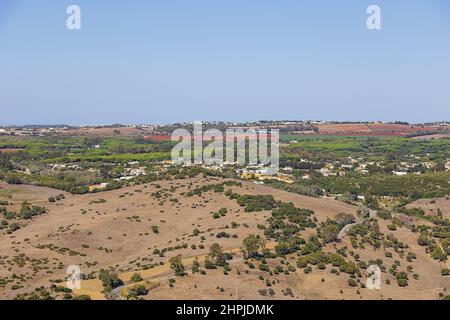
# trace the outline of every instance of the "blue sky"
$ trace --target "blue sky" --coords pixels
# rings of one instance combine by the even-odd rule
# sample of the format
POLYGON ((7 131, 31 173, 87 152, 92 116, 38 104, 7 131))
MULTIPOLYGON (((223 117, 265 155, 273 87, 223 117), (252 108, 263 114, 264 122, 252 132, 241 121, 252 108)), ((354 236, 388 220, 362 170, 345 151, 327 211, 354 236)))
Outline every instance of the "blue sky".
POLYGON ((95 0, 0 0, 0 124, 56 124, 157 123, 200 120, 248 121, 263 119, 378 120, 388 121, 401 120, 416 122, 450 120, 450 3, 446 0, 309 0, 139 0, 119 1, 95 0), (71 4, 80 5, 82 12, 82 31, 66 30, 66 7, 71 4), (372 4, 380 5, 382 12, 382 31, 369 31, 366 27, 366 8, 372 4))

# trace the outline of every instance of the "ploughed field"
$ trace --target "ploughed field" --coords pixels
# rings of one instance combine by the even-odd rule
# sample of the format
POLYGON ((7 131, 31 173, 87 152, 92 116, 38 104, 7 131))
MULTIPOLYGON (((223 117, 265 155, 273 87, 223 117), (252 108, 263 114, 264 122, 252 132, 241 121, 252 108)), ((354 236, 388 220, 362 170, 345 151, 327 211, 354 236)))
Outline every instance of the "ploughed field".
POLYGON ((321 124, 317 126, 320 134, 327 134, 355 136, 363 135, 372 136, 403 136, 414 133, 427 132, 432 132, 444 128, 439 128, 431 126, 396 124, 363 123, 353 123, 345 124, 339 123, 341 124, 321 124))

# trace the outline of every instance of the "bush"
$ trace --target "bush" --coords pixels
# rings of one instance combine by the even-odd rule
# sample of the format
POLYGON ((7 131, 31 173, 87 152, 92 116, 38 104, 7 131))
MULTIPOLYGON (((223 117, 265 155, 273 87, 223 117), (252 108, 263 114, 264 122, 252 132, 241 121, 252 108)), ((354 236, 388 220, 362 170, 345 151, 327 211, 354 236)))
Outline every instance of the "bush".
POLYGON ((342 226, 335 221, 329 219, 328 218, 326 222, 321 224, 320 232, 319 233, 320 237, 324 240, 324 243, 330 243, 336 241, 339 233, 342 228, 342 226))
POLYGON ((404 272, 400 272, 396 274, 396 278, 397 282, 400 287, 404 287, 408 286, 408 277, 406 273, 404 272))
POLYGON ((149 290, 143 285, 138 285, 130 289, 128 294, 128 298, 135 298, 139 296, 144 296, 148 294, 149 290))
POLYGON ((19 177, 11 176, 13 177, 8 177, 6 180, 6 181, 8 184, 19 185, 23 184, 23 182, 19 177))
POLYGON ((134 273, 131 278, 131 281, 135 282, 139 282, 143 281, 143 280, 142 276, 138 273, 134 273))
POLYGON ((354 216, 350 214, 342 213, 340 213, 335 216, 335 221, 342 226, 346 226, 345 225, 354 223, 356 221, 354 216))
POLYGON ((357 285, 357 283, 355 279, 351 278, 349 278, 348 281, 349 286, 354 287, 358 286, 357 285))
POLYGON ((198 260, 198 258, 196 258, 193 263, 192 269, 192 273, 196 273, 200 271, 200 264, 198 260))
POLYGON ((11 223, 10 227, 9 227, 11 232, 13 232, 21 228, 21 227, 18 223, 14 222, 15 223, 11 223))
POLYGON ((179 256, 172 257, 169 261, 171 269, 173 269, 174 270, 176 275, 179 276, 184 276, 184 272, 185 268, 182 262, 181 255, 177 255, 179 256))
POLYGON ((269 272, 270 270, 269 266, 266 264, 261 264, 260 263, 259 268, 261 271, 269 272))
POLYGON ((237 201, 240 206, 245 207, 245 212, 254 212, 274 209, 276 205, 276 202, 272 195, 244 195, 239 197, 238 196, 237 201))
POLYGON ((208 259, 205 259, 204 263, 204 267, 207 269, 216 269, 217 267, 211 260, 207 258, 208 259))
POLYGON ((104 287, 106 292, 111 291, 111 290, 121 286, 125 283, 120 279, 116 273, 112 273, 106 270, 102 269, 100 272, 98 277, 101 281, 104 287))
POLYGON ((24 219, 31 219, 32 217, 44 214, 47 212, 47 209, 43 207, 35 206, 31 206, 27 203, 25 201, 22 205, 20 212, 20 216, 24 219))

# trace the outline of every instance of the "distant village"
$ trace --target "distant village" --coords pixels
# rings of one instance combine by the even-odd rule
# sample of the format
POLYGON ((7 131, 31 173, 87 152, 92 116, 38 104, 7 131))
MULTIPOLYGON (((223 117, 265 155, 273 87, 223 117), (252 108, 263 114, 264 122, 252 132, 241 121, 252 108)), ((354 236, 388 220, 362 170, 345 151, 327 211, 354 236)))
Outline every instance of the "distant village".
MULTIPOLYGON (((183 167, 193 167, 198 166, 207 170, 218 171, 222 171, 226 169, 232 169, 240 178, 254 182, 256 184, 264 184, 267 180, 277 181, 288 184, 293 184, 298 179, 311 179, 311 170, 296 170, 291 167, 281 167, 277 173, 272 173, 270 169, 263 165, 253 165, 243 166, 236 163, 225 163, 218 165, 213 165, 203 164, 199 165, 191 164, 184 164, 183 167)), ((324 177, 343 176, 351 172, 356 172, 362 174, 370 174, 369 168, 371 168, 384 165, 380 162, 366 161, 362 158, 355 158, 349 157, 342 161, 334 161, 329 163, 325 163, 323 167, 319 169, 313 170, 314 174, 318 174, 324 177)), ((408 174, 413 174, 418 175, 434 169, 437 164, 431 161, 425 161, 421 162, 419 157, 411 155, 415 162, 400 162, 396 169, 390 172, 394 176, 404 176, 408 174)), ((132 161, 125 164, 123 170, 118 177, 112 180, 119 182, 126 182, 138 177, 145 176, 150 173, 148 167, 143 165, 138 161, 132 161)), ((67 170, 84 170, 79 164, 72 164, 68 163, 62 164, 47 164, 52 171, 67 170)), ((152 172, 163 172, 176 164, 171 160, 155 161, 152 172)), ((99 191, 108 188, 109 184, 107 181, 99 184, 89 186, 89 192, 99 191)), ((450 171, 450 158, 444 163, 445 171, 450 171)), ((100 173, 98 168, 93 167, 86 170, 96 174, 100 173)), ((27 174, 31 174, 29 169, 25 168, 23 172, 27 174)), ((311 163, 311 161, 306 159, 301 159, 300 162, 307 162, 311 163)), ((112 162, 109 166, 116 166, 112 162)))
MULTIPOLYGON (((379 131, 378 126, 387 133, 398 132, 403 134, 405 133, 420 132, 432 134, 444 130, 450 130, 450 121, 445 121, 428 123, 412 124, 405 122, 342 122, 310 120, 303 120, 265 121, 248 122, 244 123, 233 122, 211 121, 202 123, 205 128, 216 128, 220 130, 224 128, 255 129, 277 129, 281 132, 287 132, 295 134, 320 134, 339 133, 341 132, 337 127, 341 126, 345 132, 352 133, 362 133, 371 134, 366 127, 373 127, 375 131, 379 131)), ((178 128, 190 127, 193 123, 176 123, 164 125, 155 124, 129 125, 123 125, 119 124, 94 126, 90 125, 82 126, 60 125, 36 125, 14 126, 0 126, 0 135, 17 136, 44 136, 61 134, 65 135, 88 134, 112 134, 133 135, 142 134, 157 135, 166 134, 170 135, 172 131, 178 128)))

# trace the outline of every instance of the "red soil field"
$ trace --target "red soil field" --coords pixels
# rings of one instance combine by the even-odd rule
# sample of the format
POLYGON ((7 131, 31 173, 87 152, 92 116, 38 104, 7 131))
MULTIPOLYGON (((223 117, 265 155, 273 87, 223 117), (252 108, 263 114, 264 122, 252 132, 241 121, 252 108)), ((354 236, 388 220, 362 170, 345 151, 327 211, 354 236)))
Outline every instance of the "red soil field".
POLYGON ((318 125, 319 130, 319 134, 331 134, 335 135, 358 136, 364 135, 365 136, 403 136, 418 132, 428 132, 435 131, 439 128, 435 127, 418 125, 390 124, 376 123, 371 123, 369 124, 330 124, 318 125))
POLYGON ((19 152, 25 150, 21 148, 0 148, 0 153, 14 153, 19 152))
MULTIPOLYGON (((230 137, 228 137, 225 135, 222 137, 215 137, 216 140, 223 140, 230 141, 230 140, 235 138, 236 137, 240 139, 243 139, 251 137, 257 139, 259 136, 259 138, 264 137, 270 140, 272 136, 270 134, 264 135, 259 134, 261 135, 242 135, 230 137)), ((152 136, 145 136, 144 139, 148 141, 154 141, 158 142, 163 141, 171 141, 171 136, 167 135, 156 135, 152 136)), ((206 138, 203 136, 191 136, 192 139, 195 140, 211 141, 213 139, 206 138)))

